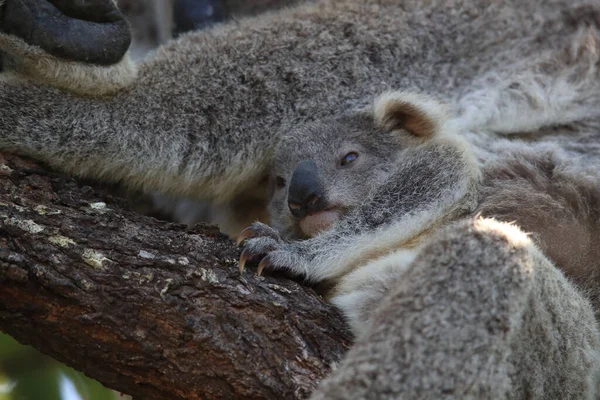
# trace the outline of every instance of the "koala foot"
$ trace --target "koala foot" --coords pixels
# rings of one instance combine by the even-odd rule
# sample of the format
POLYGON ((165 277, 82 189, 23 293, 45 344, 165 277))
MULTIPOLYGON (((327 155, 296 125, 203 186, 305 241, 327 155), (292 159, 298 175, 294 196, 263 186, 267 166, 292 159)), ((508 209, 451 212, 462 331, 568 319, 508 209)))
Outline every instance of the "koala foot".
POLYGON ((256 222, 247 228, 243 230, 238 238, 238 243, 244 242, 244 249, 240 255, 239 264, 239 272, 243 273, 246 263, 250 260, 255 260, 262 256, 257 268, 257 273, 260 277, 265 270, 284 270, 296 274, 305 274, 307 262, 301 254, 298 248, 292 243, 287 243, 282 240, 278 232, 274 229, 260 222, 256 222))

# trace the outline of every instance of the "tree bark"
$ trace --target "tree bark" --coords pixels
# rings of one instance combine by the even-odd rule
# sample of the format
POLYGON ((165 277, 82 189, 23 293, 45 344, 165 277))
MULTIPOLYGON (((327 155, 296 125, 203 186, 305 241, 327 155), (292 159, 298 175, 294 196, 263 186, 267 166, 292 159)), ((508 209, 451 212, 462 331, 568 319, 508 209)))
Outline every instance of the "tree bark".
POLYGON ((321 299, 313 290, 282 278, 256 276, 252 270, 240 275, 237 268, 238 248, 214 227, 199 225, 193 229, 139 215, 125 209, 123 201, 12 155, 0 154, 0 330, 85 373, 111 388, 144 399, 305 398, 331 369, 349 346, 351 337, 340 313, 321 299))

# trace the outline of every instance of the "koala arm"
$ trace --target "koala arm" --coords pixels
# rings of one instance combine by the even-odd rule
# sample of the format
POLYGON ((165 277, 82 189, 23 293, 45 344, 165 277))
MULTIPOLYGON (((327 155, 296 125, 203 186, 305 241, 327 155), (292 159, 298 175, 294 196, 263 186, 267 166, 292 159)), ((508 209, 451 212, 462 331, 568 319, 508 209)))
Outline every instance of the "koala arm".
POLYGON ((409 149, 400 155, 395 172, 362 204, 357 207, 330 229, 310 239, 290 242, 282 241, 274 230, 258 223, 251 226, 242 256, 241 267, 253 255, 266 254, 259 266, 259 273, 263 268, 284 269, 303 276, 310 282, 329 281, 335 280, 370 261, 397 249, 416 247, 429 230, 445 223, 459 215, 467 212, 474 207, 475 195, 479 175, 468 151, 456 137, 440 139, 409 149))
POLYGON ((406 271, 387 280, 388 290, 376 295, 368 312, 371 322, 346 355, 340 366, 318 388, 310 399, 387 398, 402 399, 425 398, 462 399, 466 398, 489 399, 595 399, 597 377, 600 370, 600 335, 590 303, 537 249, 527 236, 513 225, 482 219, 459 221, 435 234, 422 249, 406 271))

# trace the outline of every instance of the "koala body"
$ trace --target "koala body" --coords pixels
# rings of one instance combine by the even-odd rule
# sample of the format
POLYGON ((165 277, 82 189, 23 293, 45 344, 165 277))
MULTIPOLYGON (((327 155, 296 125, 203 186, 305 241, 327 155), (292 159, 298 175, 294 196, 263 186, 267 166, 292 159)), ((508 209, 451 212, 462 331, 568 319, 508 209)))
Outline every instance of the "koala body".
POLYGON ((487 219, 467 218, 448 225, 434 233, 411 263, 409 268, 368 283, 379 287, 381 293, 370 312, 370 322, 335 371, 318 387, 312 399, 519 399, 596 399, 599 369, 598 346, 598 326, 588 302, 564 275, 552 265, 529 238, 516 226, 487 219))
POLYGON ((600 232, 600 146, 599 85, 600 37, 595 29, 577 33, 569 47, 506 66, 493 73, 504 77, 480 92, 475 84, 449 109, 459 110, 454 116, 429 98, 401 92, 383 95, 371 109, 305 126, 284 136, 275 151, 269 208, 273 229, 257 222, 241 235, 247 239, 241 258, 241 267, 253 256, 263 257, 257 269, 283 269, 303 276, 310 282, 331 281, 329 299, 343 310, 358 340, 336 372, 319 387, 313 399, 483 398, 596 399, 600 365, 599 331, 589 300, 598 312, 598 258, 596 240, 600 232), (464 218, 475 213, 513 222, 531 234, 526 236, 518 227, 487 220, 464 218), (505 109, 509 118, 502 121, 500 111, 505 109), (567 273, 569 281, 555 266, 567 273))

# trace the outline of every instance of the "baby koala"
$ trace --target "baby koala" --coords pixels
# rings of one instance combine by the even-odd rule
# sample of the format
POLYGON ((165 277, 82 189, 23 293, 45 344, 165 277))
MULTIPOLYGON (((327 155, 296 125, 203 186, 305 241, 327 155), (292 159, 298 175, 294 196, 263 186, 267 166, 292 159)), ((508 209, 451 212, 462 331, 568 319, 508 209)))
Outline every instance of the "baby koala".
POLYGON ((466 142, 447 128, 444 107, 433 99, 423 95, 401 92, 390 92, 379 97, 372 108, 294 129, 282 137, 275 151, 275 160, 270 176, 270 198, 268 209, 272 227, 257 222, 243 231, 239 239, 245 242, 239 265, 241 272, 248 260, 263 257, 258 266, 259 275, 264 269, 283 270, 302 276, 310 283, 323 282, 332 287, 327 297, 346 314, 352 328, 357 335, 366 328, 374 302, 380 299, 389 275, 397 275, 410 264, 419 247, 433 231, 471 212, 475 207, 480 174, 473 156, 466 142))

